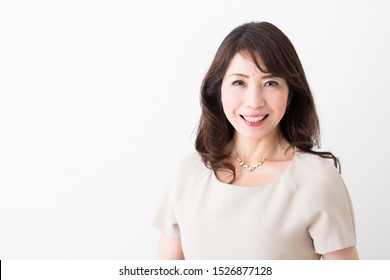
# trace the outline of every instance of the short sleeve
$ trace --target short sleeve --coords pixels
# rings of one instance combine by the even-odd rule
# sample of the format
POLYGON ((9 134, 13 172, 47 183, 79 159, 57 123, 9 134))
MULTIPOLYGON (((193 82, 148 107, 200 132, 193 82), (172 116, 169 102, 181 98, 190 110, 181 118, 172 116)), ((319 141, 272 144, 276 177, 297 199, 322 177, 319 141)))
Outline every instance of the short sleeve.
POLYGON ((349 193, 345 184, 335 167, 327 163, 310 176, 305 189, 310 189, 305 199, 308 204, 309 219, 308 224, 308 231, 313 240, 313 243, 316 253, 323 254, 350 247, 356 246, 356 242, 355 223, 353 209, 349 193))
POLYGON ((190 152, 179 160, 166 186, 156 214, 152 223, 153 226, 160 230, 168 236, 177 237, 181 237, 180 226, 178 220, 175 206, 178 201, 190 187, 196 185, 197 180, 203 176, 205 168, 198 153, 194 152, 190 152))
POLYGON ((165 234, 172 237, 180 237, 180 229, 176 217, 174 209, 174 204, 176 200, 175 189, 175 179, 173 175, 165 189, 156 214, 153 221, 152 225, 163 232, 165 234))

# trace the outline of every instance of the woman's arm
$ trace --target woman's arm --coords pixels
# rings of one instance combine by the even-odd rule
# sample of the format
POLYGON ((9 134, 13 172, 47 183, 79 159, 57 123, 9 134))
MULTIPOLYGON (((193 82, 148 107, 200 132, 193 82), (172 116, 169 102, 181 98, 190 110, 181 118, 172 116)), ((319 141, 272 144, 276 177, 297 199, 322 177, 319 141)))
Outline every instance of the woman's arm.
POLYGON ((161 235, 158 248, 157 257, 158 260, 184 260, 184 256, 181 245, 181 238, 179 237, 170 237, 164 234, 161 234, 161 235))
POLYGON ((347 248, 331 252, 327 253, 322 255, 322 259, 325 260, 358 260, 359 258, 359 256, 356 247, 350 247, 348 248, 347 248))

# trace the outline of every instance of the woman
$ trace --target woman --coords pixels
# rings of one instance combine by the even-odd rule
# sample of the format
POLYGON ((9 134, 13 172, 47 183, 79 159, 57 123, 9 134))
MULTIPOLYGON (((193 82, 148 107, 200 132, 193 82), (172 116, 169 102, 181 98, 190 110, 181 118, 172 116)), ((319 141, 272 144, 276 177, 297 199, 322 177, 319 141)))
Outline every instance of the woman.
POLYGON ((319 123, 312 95, 297 53, 288 38, 275 26, 266 22, 253 22, 237 27, 222 42, 204 79, 201 89, 201 103, 202 111, 196 141, 196 152, 187 155, 179 164, 165 193, 154 223, 162 231, 157 258, 163 259, 358 259, 353 212, 348 192, 338 172, 339 161, 332 153, 313 150, 319 143, 319 123))

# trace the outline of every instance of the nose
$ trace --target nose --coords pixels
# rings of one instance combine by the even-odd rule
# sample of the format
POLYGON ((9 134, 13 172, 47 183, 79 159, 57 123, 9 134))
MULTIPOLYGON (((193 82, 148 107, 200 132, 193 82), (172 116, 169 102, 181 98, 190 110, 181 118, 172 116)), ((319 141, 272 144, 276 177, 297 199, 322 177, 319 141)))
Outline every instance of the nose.
POLYGON ((262 89, 257 87, 248 87, 247 89, 245 101, 245 104, 247 107, 255 109, 263 107, 265 105, 265 101, 262 89))

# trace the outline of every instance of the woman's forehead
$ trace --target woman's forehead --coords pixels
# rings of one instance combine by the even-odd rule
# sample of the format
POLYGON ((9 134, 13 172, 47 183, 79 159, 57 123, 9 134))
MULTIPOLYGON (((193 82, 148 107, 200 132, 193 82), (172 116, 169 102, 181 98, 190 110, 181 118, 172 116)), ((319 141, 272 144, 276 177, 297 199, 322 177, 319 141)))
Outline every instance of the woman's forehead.
POLYGON ((232 58, 226 71, 226 75, 229 72, 234 71, 239 71, 237 70, 245 71, 243 70, 250 71, 256 73, 260 73, 264 74, 269 72, 262 59, 259 54, 250 53, 246 51, 241 51, 243 52, 237 52, 232 58))

